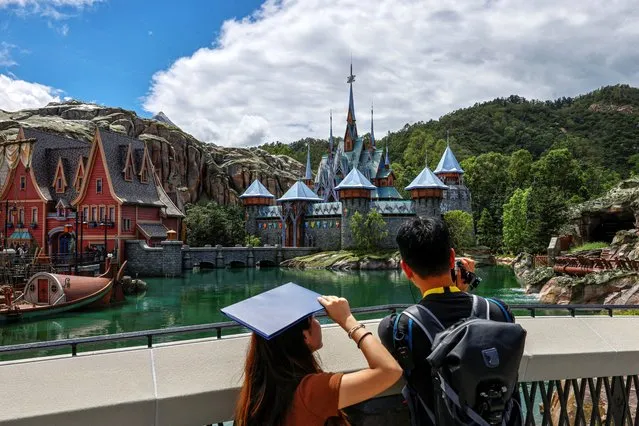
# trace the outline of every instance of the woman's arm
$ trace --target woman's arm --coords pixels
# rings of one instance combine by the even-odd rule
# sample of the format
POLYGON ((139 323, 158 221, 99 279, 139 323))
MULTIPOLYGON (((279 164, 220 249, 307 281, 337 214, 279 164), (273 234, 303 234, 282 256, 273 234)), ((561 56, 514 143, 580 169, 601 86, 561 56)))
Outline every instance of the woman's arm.
MULTIPOLYGON (((377 395, 396 383, 402 374, 402 370, 397 362, 379 340, 376 335, 365 335, 371 331, 365 328, 359 328, 352 333, 351 337, 355 343, 359 343, 361 349, 370 367, 354 373, 345 374, 342 378, 339 393, 338 408, 342 408, 350 406, 371 398, 377 395)), ((325 308, 329 316, 347 332, 358 326, 358 322, 351 313, 347 299, 331 296, 322 296, 318 300, 325 308)))

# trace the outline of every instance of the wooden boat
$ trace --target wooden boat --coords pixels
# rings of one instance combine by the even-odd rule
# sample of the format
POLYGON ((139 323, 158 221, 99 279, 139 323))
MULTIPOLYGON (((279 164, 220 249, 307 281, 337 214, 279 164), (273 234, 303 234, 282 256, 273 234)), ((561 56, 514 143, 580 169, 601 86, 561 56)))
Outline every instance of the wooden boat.
POLYGON ((0 306, 0 322, 4 322, 48 316, 88 307, 102 307, 110 304, 114 283, 120 279, 125 266, 124 263, 115 277, 110 278, 110 269, 104 274, 98 277, 75 276, 42 272, 36 273, 30 278, 25 286, 23 294, 14 301, 5 289, 5 306, 0 306))

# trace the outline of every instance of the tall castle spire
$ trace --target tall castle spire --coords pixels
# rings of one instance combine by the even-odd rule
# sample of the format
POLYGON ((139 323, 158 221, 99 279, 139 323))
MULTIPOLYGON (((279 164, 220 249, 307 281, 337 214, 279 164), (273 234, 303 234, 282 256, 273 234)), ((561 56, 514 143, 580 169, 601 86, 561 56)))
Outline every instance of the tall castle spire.
POLYGON ((353 75, 352 60, 351 61, 350 70, 350 74, 347 78, 347 82, 350 86, 349 91, 349 106, 347 116, 347 123, 345 135, 344 140, 344 151, 348 152, 352 151, 354 143, 358 137, 355 114, 353 91, 353 83, 355 80, 355 75, 353 75))
POLYGON ((329 145, 329 159, 331 159, 333 155, 334 143, 333 133, 332 118, 332 111, 331 109, 329 114, 330 126, 329 145))
POLYGON ((310 156, 310 140, 307 144, 307 156, 306 163, 305 180, 312 180, 312 174, 310 156))
POLYGON ((384 161, 385 168, 390 168, 390 162, 389 155, 388 144, 386 144, 385 163, 384 161))
POLYGON ((371 128, 370 135, 371 145, 371 149, 375 150, 376 148, 376 144, 374 134, 373 115, 373 105, 371 102, 371 128))

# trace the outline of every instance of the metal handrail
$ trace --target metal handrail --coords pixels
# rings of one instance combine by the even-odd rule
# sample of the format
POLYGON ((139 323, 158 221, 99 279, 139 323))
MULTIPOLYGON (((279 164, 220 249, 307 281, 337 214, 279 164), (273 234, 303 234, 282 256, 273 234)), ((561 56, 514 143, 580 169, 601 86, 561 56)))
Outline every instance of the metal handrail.
MULTIPOLYGON (((84 337, 49 341, 0 346, 0 354, 14 353, 38 350, 44 350, 57 349, 71 346, 71 356, 76 356, 78 345, 102 343, 112 343, 138 339, 147 339, 147 348, 152 348, 154 337, 200 332, 215 332, 217 340, 222 338, 222 330, 232 328, 239 328, 243 326, 233 321, 156 329, 97 336, 84 337)), ((586 304, 564 305, 540 304, 509 304, 511 310, 528 310, 531 317, 535 317, 538 311, 567 311, 573 317, 582 312, 607 311, 611 318, 614 311, 625 310, 639 310, 639 305, 590 305, 586 304)), ((393 313, 406 308, 412 304, 387 304, 369 307, 351 308, 352 313, 359 314, 367 314, 383 312, 393 313)), ((322 318, 327 315, 323 312, 315 315, 322 318)))

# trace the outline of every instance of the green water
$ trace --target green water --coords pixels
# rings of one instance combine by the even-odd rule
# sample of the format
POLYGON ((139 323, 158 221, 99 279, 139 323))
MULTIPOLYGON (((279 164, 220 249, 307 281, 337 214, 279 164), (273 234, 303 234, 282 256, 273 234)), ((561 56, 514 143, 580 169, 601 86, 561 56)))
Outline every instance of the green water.
MULTIPOLYGON (((220 313, 220 308, 287 282, 292 281, 322 294, 332 294, 347 297, 352 307, 360 307, 396 303, 411 303, 418 299, 418 293, 399 271, 339 272, 324 270, 303 271, 274 268, 261 269, 213 269, 190 273, 178 278, 147 278, 149 287, 145 295, 129 296, 126 302, 106 309, 81 312, 73 312, 37 321, 17 323, 0 326, 0 346, 31 342, 91 336, 216 322, 228 320, 220 313)), ((510 268, 497 266, 479 269, 478 274, 484 279, 476 294, 498 297, 509 303, 533 303, 537 301, 521 291, 510 268)), ((203 337, 199 334, 184 337, 203 337)), ((128 344, 145 344, 139 341, 128 344)))

